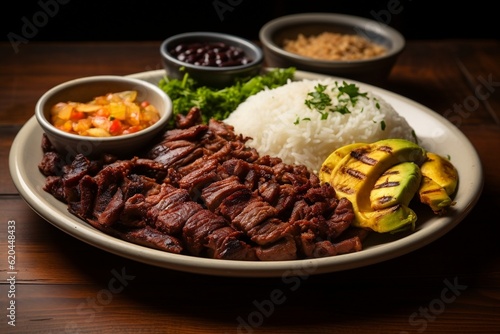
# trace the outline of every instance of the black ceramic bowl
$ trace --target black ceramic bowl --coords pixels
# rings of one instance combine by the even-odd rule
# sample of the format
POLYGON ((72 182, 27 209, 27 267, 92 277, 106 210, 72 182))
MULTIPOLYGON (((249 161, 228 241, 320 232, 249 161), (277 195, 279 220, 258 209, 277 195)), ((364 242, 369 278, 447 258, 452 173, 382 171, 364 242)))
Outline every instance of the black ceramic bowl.
POLYGON ((399 32, 385 24, 369 19, 347 15, 327 13, 306 13, 285 16, 274 19, 264 25, 259 32, 259 37, 262 44, 267 66, 274 67, 295 67, 299 70, 328 74, 373 83, 386 79, 399 55, 403 51, 405 44, 405 39, 399 32), (343 34, 358 35, 374 43, 386 48, 386 52, 382 55, 358 60, 321 60, 292 53, 284 50, 283 46, 286 39, 296 39, 299 33, 307 37, 317 35, 324 32, 330 32, 343 34))
POLYGON ((172 36, 163 41, 160 47, 160 51, 167 76, 171 78, 182 79, 186 73, 200 84, 213 87, 224 87, 232 84, 238 78, 247 78, 258 74, 261 70, 263 62, 263 53, 260 47, 253 43, 243 38, 227 34, 211 32, 189 32, 172 36), (192 45, 196 43, 203 44, 222 43, 227 46, 237 49, 244 53, 247 62, 243 64, 229 64, 222 66, 211 66, 196 64, 178 59, 173 50, 181 45, 192 45))

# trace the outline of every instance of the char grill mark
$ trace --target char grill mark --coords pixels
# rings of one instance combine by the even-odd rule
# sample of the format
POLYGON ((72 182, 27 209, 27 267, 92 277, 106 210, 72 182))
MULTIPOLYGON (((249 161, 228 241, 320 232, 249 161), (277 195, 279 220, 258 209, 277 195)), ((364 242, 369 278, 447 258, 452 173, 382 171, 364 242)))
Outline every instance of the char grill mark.
POLYGON ((255 150, 245 145, 249 138, 235 134, 232 127, 220 121, 211 120, 208 125, 198 123, 201 119, 198 109, 194 108, 187 115, 177 117, 177 128, 170 130, 141 157, 134 157, 129 160, 119 160, 107 154, 97 161, 78 155, 66 166, 45 136, 42 142, 44 156, 39 165, 40 172, 46 176, 45 190, 68 205, 68 210, 101 231, 131 242, 173 253, 229 260, 271 261, 330 256, 360 250, 364 234, 350 227, 354 217, 351 203, 346 200, 336 200, 333 188, 328 185, 320 185, 318 177, 303 166, 287 165, 278 158, 267 156, 260 157, 255 150))
POLYGON ((150 197, 146 199, 151 205, 147 212, 147 219, 154 225, 157 218, 163 211, 168 210, 172 206, 178 203, 187 201, 190 199, 189 194, 185 190, 176 188, 170 185, 165 184, 160 191, 160 193, 150 197))
POLYGON ((167 234, 171 235, 175 235, 179 234, 182 230, 187 219, 197 212, 203 209, 198 203, 190 201, 185 202, 177 203, 162 211, 157 217, 154 225, 156 229, 167 234))
POLYGON ((201 198, 204 204, 209 210, 214 211, 217 209, 224 199, 231 195, 238 190, 251 192, 245 185, 241 184, 236 176, 230 176, 230 177, 220 180, 214 182, 210 184, 201 191, 201 198))
POLYGON ((276 211, 273 207, 266 203, 254 197, 253 200, 248 201, 245 207, 243 207, 239 214, 232 220, 232 223, 240 229, 248 233, 253 229, 259 225, 265 222, 269 219, 276 217, 276 211))
POLYGON ((183 229, 183 237, 189 252, 194 255, 219 259, 236 260, 256 260, 254 249, 242 239, 244 237, 243 233, 232 228, 223 217, 208 210, 200 210, 188 219, 183 229))
POLYGON ((170 235, 175 235, 181 232, 187 219, 193 215, 198 211, 203 210, 202 206, 197 203, 192 201, 187 191, 183 189, 176 188, 172 186, 166 186, 163 192, 163 196, 158 200, 155 198, 156 203, 147 210, 146 215, 148 224, 160 231, 170 235))
POLYGON ((185 189, 189 192, 190 196, 196 200, 201 194, 201 190, 208 185, 220 179, 217 173, 218 164, 217 160, 209 158, 211 159, 205 159, 202 163, 200 162, 199 168, 193 170, 183 176, 178 182, 178 186, 183 189, 185 189))
POLYGON ((233 229, 233 228, 227 226, 216 230, 209 235, 207 248, 213 252, 209 253, 210 257, 217 259, 236 260, 252 261, 259 260, 256 254, 256 249, 241 239, 242 237, 242 233, 233 229))
POLYGON ((271 206, 267 203, 256 198, 248 202, 246 206, 242 208, 241 212, 232 220, 232 224, 238 229, 243 231, 249 236, 251 240, 260 245, 266 245, 277 241, 287 235, 289 225, 276 218, 277 213, 274 207, 271 206))
MULTIPOLYGON (((209 243, 209 236, 216 231, 226 227, 227 223, 224 218, 213 213, 208 210, 200 210, 189 217, 183 227, 183 238, 189 252, 197 256, 202 256, 206 255, 205 252, 208 252, 207 247, 209 243)), ((208 248, 212 250, 212 253, 216 251, 214 248, 208 248)))
POLYGON ((223 199, 218 207, 216 212, 221 215, 225 217, 230 221, 233 221, 243 210, 246 207, 253 196, 253 194, 250 189, 246 188, 242 188, 235 191, 230 195, 223 199))

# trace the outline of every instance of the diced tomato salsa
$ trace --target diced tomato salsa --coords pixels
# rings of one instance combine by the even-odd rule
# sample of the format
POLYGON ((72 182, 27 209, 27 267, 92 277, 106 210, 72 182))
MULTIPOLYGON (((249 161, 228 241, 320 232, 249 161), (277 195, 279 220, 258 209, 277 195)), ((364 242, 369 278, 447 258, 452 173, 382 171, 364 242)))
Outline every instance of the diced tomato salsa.
POLYGON ((158 110, 152 105, 148 101, 136 102, 137 95, 137 91, 122 91, 124 92, 112 93, 101 96, 95 97, 92 101, 84 103, 78 102, 60 102, 53 106, 51 110, 51 120, 53 125, 62 130, 67 132, 84 136, 101 137, 117 136, 136 132, 146 128, 157 122, 160 118, 158 110))

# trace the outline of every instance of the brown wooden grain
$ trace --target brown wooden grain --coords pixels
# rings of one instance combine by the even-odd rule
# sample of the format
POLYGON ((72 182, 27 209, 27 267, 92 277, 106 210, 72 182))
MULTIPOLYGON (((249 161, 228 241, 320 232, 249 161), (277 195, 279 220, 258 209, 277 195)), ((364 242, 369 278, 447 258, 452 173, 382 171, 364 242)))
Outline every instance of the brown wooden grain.
POLYGON ((500 145, 500 45, 498 41, 445 40, 441 41, 410 41, 387 82, 381 82, 380 86, 412 99, 445 116, 451 117, 449 110, 476 97, 482 80, 489 77, 494 84, 488 96, 456 124, 475 146, 482 161, 485 179, 483 194, 472 212, 454 229, 433 243, 409 254, 371 266, 335 273, 302 277, 292 283, 282 278, 232 278, 197 275, 158 268, 126 259, 95 248, 64 233, 35 214, 18 194, 8 173, 8 153, 16 133, 32 115, 37 99, 49 88, 68 79, 97 74, 128 74, 161 68, 158 50, 160 42, 128 43, 27 43, 16 55, 8 43, 0 44, 0 204, 0 332, 17 333, 357 333, 500 333, 500 252, 498 214, 500 203, 499 149, 500 145), (16 327, 8 326, 6 318, 7 284, 7 220, 16 220, 16 327), (119 292, 110 293, 110 283, 117 271, 126 273, 130 278, 119 292), (450 281, 462 287, 453 301, 439 303, 450 281), (268 305, 269 297, 278 288, 286 299, 280 304, 268 305), (430 308, 436 311, 425 318, 417 313, 430 308))

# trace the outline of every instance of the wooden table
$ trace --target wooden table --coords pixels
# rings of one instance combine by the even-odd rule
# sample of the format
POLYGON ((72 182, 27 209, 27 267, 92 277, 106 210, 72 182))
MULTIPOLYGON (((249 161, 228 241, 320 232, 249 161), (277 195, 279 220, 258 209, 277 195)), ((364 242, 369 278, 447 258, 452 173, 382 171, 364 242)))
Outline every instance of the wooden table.
POLYGON ((457 126, 471 141, 482 159, 485 181, 482 196, 472 212, 453 230, 428 246, 398 258, 358 269, 299 278, 293 286, 279 278, 236 278, 207 276, 173 271, 135 262, 97 249, 62 232, 39 217, 22 199, 13 184, 8 169, 8 156, 11 143, 23 125, 33 114, 36 101, 48 88, 67 80, 89 75, 108 74, 124 75, 161 68, 158 42, 80 43, 30 43, 20 45, 17 54, 9 43, 0 44, 0 302, 0 332, 21 333, 371 333, 500 333, 500 208, 500 41, 444 40, 440 41, 410 41, 383 87, 414 100, 449 118, 459 106, 470 108, 457 126), (15 225, 15 275, 8 275, 8 224, 15 225), (279 304, 268 302, 276 289, 282 292, 285 299, 279 304), (8 324, 10 314, 15 314, 15 327, 8 324), (15 304, 15 312, 7 310, 13 300, 15 304))

